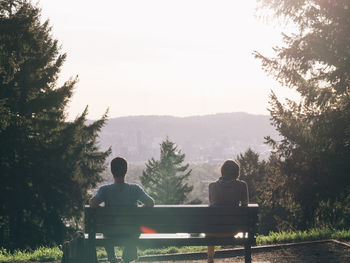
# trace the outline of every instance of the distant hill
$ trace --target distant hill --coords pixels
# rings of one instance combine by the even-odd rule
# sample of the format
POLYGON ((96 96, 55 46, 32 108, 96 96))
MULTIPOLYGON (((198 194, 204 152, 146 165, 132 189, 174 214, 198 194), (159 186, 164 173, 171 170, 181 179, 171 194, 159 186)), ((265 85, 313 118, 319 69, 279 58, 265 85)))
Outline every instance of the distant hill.
POLYGON ((239 112, 241 113, 228 113, 200 116, 183 117, 161 116, 139 116, 112 118, 108 120, 100 135, 100 144, 104 149, 112 145, 113 156, 120 155, 124 156, 131 162, 144 162, 152 157, 159 158, 159 145, 166 137, 178 144, 180 149, 186 154, 186 161, 196 162, 215 161, 219 161, 229 158, 235 158, 237 154, 243 152, 249 147, 260 153, 264 157, 268 156, 269 148, 263 144, 265 136, 269 135, 275 138, 278 136, 276 131, 270 124, 269 116, 265 115, 255 115, 239 112))

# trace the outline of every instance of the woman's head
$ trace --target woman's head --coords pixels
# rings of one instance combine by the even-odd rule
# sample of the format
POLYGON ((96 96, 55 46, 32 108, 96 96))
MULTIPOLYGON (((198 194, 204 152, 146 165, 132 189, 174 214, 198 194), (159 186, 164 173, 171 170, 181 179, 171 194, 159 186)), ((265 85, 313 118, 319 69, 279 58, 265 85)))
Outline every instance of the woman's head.
POLYGON ((238 179, 239 177, 239 165, 233 160, 226 160, 222 166, 221 167, 221 174, 224 179, 238 179))

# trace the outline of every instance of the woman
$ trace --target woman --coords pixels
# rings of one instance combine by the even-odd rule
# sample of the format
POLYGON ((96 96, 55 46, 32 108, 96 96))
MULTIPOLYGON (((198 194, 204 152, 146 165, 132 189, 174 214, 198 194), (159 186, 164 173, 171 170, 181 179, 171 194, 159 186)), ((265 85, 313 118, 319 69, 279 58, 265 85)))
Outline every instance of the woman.
MULTIPOLYGON (((210 206, 240 206, 238 205, 246 206, 249 201, 248 188, 246 182, 239 180, 239 165, 235 161, 231 160, 227 160, 221 167, 221 177, 217 181, 210 184, 209 187, 209 198, 210 206)), ((208 246, 208 263, 214 263, 214 246, 208 246)), ((232 234, 213 234, 216 236, 232 236, 232 234)))

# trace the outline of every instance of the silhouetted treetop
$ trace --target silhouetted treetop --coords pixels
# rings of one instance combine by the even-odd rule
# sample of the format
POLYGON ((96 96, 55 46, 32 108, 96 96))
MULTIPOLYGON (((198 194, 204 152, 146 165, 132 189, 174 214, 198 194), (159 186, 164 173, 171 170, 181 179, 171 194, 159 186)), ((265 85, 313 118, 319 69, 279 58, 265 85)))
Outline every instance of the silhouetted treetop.
POLYGON ((104 162, 110 151, 100 151, 97 146, 97 135, 106 121, 107 115, 89 125, 86 125, 87 109, 73 121, 67 121, 65 110, 72 95, 77 78, 69 80, 59 87, 56 82, 66 55, 60 53, 57 40, 53 39, 48 21, 42 23, 40 19, 40 9, 29 1, 6 0, 0 2, 0 143, 0 246, 13 249, 43 245, 49 245, 62 242, 67 231, 66 226, 73 219, 78 220, 81 216, 83 205, 88 197, 87 190, 101 180, 100 174, 105 168, 104 162))
MULTIPOLYGON (((283 104, 272 92, 270 103, 270 112, 274 126, 283 137, 280 142, 267 137, 268 142, 275 148, 275 152, 281 161, 281 172, 288 176, 285 185, 288 190, 301 208, 301 225, 304 227, 315 222, 315 214, 320 204, 328 201, 330 205, 340 200, 345 200, 350 192, 350 183, 348 171, 350 170, 350 55, 350 7, 348 1, 288 1, 267 0, 262 2, 267 8, 271 8, 277 16, 282 16, 297 26, 297 32, 289 35, 284 35, 284 45, 275 49, 275 57, 266 57, 256 51, 255 56, 261 60, 263 69, 273 76, 282 84, 297 91, 302 96, 300 101, 287 100, 283 104)), ((349 201, 345 206, 350 206, 349 201)))

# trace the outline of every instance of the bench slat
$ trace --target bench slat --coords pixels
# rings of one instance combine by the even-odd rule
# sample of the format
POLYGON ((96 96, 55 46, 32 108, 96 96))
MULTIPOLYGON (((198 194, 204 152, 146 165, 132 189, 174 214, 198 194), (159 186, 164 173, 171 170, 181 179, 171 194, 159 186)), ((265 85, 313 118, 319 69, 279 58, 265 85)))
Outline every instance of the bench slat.
POLYGON ((230 224, 228 223, 245 224, 248 220, 249 216, 229 215, 220 216, 212 215, 199 218, 191 215, 183 215, 180 217, 176 217, 168 215, 155 216, 153 215, 145 215, 141 217, 132 217, 124 215, 112 216, 111 214, 106 216, 96 218, 96 225, 115 225, 134 224, 138 225, 157 224, 166 224, 170 225, 175 224, 180 224, 197 225, 198 223, 205 224, 230 224))
MULTIPOLYGON (((246 232, 250 229, 246 226, 238 225, 203 225, 197 224, 199 225, 174 225, 170 226, 166 225, 145 225, 146 227, 155 231, 155 233, 227 233, 246 232)), ((131 234, 129 233, 140 231, 140 227, 133 225, 113 226, 105 225, 100 225, 96 227, 96 233, 103 233, 113 235, 118 235, 131 234)))
MULTIPOLYGON (((140 248, 152 248, 156 247, 161 248, 161 247, 180 246, 198 246, 219 245, 243 245, 246 241, 246 239, 238 238, 187 238, 167 239, 169 238, 155 239, 153 238, 149 239, 139 239, 134 241, 136 245, 140 248)), ((121 246, 129 242, 128 240, 118 239, 110 239, 96 239, 96 245, 101 246, 112 243, 121 246)))
POLYGON ((171 206, 156 206, 152 208, 148 207, 121 207, 107 208, 101 207, 94 209, 87 209, 88 213, 93 211, 98 217, 102 217, 110 215, 144 216, 152 214, 154 217, 166 215, 173 216, 187 216, 191 215, 196 216, 208 216, 213 215, 217 216, 232 215, 237 215, 242 216, 256 213, 259 208, 254 206, 242 207, 230 207, 228 210, 228 207, 224 207, 192 206, 191 207, 179 206, 169 207, 171 206))

